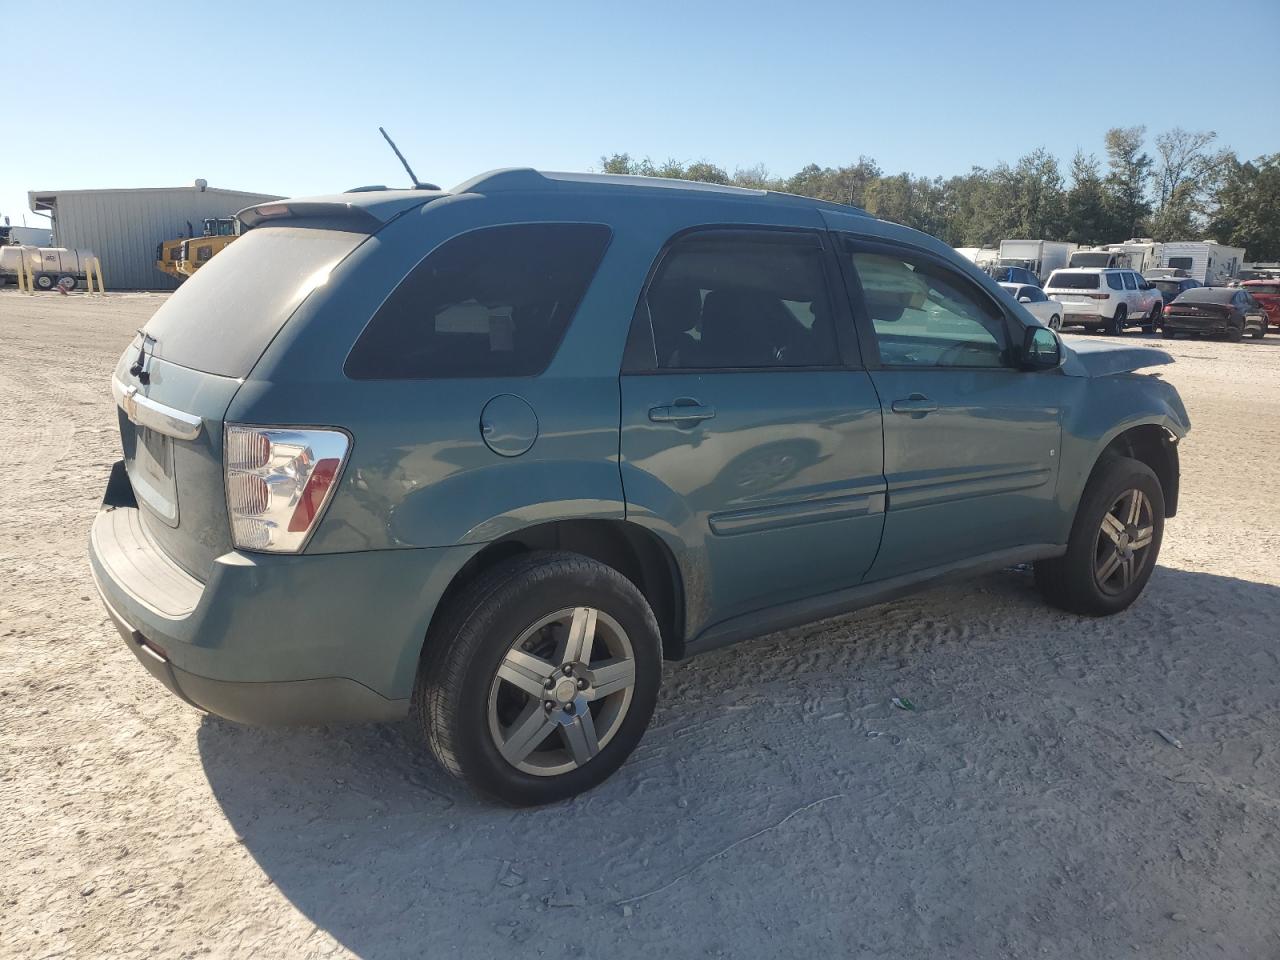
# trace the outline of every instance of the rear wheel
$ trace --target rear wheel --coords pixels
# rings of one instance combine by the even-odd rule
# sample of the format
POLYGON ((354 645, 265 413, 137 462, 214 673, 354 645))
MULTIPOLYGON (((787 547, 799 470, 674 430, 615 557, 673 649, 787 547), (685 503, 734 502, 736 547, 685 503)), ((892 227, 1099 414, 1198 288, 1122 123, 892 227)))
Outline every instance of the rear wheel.
POLYGON ((1240 341, 1243 337, 1244 332, 1243 325, 1243 319, 1238 325, 1234 324, 1228 326, 1225 331, 1224 338, 1229 342, 1235 343, 1240 341))
POLYGON ((1162 540, 1165 510, 1162 488, 1152 469, 1132 458, 1110 455, 1096 467, 1081 499, 1064 556, 1035 563, 1035 580, 1044 597, 1052 604, 1070 612, 1093 616, 1110 615, 1124 610, 1140 595, 1154 568, 1162 540))
POLYGON ((423 654, 413 698, 413 717, 437 759, 446 770, 486 794, 516 806, 558 801, 596 786, 620 766, 642 738, 655 705, 661 677, 661 644, 654 615, 636 586, 612 568, 574 553, 538 552, 508 560, 485 574, 449 606, 423 654))
POLYGON ((63 275, 57 280, 57 285, 63 289, 68 291, 75 290, 77 286, 77 281, 75 277, 70 275, 63 275))
POLYGON ((36 277, 35 282, 38 289, 45 290, 49 290, 53 288, 54 284, 54 278, 48 275, 41 275, 36 277))
POLYGON ((1114 315, 1107 326, 1108 332, 1117 336, 1123 334, 1127 320, 1127 307, 1122 304, 1117 307, 1114 315))
POLYGON ((1150 308, 1148 315, 1143 325, 1144 331, 1150 333, 1156 332, 1158 328, 1158 321, 1162 314, 1163 304, 1157 303, 1150 308))

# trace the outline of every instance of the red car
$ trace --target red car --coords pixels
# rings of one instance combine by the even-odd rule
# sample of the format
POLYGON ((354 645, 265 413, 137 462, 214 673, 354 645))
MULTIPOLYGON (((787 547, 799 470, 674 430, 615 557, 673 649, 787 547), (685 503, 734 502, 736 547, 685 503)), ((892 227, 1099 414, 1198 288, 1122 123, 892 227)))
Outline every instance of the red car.
POLYGON ((1280 328, 1280 279, 1254 280, 1244 282, 1242 286, 1262 307, 1268 316, 1269 324, 1274 327, 1280 328))

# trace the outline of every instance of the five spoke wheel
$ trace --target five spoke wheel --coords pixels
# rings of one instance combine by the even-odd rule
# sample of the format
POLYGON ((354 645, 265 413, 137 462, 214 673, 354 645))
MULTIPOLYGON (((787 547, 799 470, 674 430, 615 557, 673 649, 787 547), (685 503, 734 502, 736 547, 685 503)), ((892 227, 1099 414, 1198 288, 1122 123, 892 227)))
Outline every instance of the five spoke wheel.
POLYGON ((585 606, 560 610, 536 622, 516 638, 497 667, 488 696, 489 730, 501 756, 519 771, 538 776, 555 776, 585 765, 602 750, 619 730, 630 706, 636 678, 636 663, 631 641, 618 622, 601 610, 585 606))
POLYGON ((1150 499, 1139 489, 1130 489, 1123 492, 1103 515, 1096 541, 1094 563, 1094 574, 1098 587, 1108 595, 1118 595, 1130 587, 1146 562, 1148 549, 1154 540, 1154 516, 1150 499))

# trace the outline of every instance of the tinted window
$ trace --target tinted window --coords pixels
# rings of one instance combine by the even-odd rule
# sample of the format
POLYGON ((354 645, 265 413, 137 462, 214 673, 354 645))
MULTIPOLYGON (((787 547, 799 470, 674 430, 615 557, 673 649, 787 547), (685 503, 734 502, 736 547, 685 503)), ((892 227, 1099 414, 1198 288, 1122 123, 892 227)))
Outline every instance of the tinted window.
POLYGON ((1110 289, 1119 290, 1123 289, 1124 284, 1120 273, 1110 273, 1106 275, 1107 284, 1110 289))
POLYGON ((1280 284, 1260 284, 1250 287, 1250 293, 1255 295, 1259 294, 1268 295, 1280 294, 1280 284))
POLYGON ((1233 295, 1232 291, 1222 288, 1201 287, 1185 291, 1179 298, 1179 302, 1206 302, 1229 303, 1233 295))
POLYGON ((753 233, 708 231, 682 238, 670 247, 639 306, 641 323, 646 312, 651 322, 658 367, 667 369, 756 368, 834 365, 839 362, 834 325, 823 264, 824 254, 817 237, 811 234, 753 233))
POLYGON ((1172 268, 1191 269, 1193 265, 1193 257, 1172 256, 1168 258, 1168 266, 1172 268))
POLYGON ((1121 276, 1125 289, 1132 290, 1137 290, 1137 285, 1134 275, 1130 272, 1123 272, 1121 276))
POLYGON ((366 238, 363 234, 280 226, 253 229, 210 259, 165 302, 146 325, 146 332, 157 339, 155 355, 172 362, 221 376, 238 377, 247 375, 266 347, 301 302, 332 268, 366 238))
POLYGON ((540 223, 493 227, 464 233, 444 243, 413 268, 373 317, 348 357, 345 373, 354 379, 411 379, 534 375, 546 368, 595 272, 610 237, 609 227, 596 224, 540 223))
POLYGON ((1034 303, 1043 302, 1048 299, 1040 288, 1029 285, 1022 290, 1020 295, 1028 297, 1030 301, 1034 303))
POLYGON ((1099 274, 1091 273, 1058 271, 1052 275, 1048 284, 1050 288, 1077 290, 1099 289, 1099 274))
POLYGON ((1003 367, 1008 354, 1008 337, 1003 315, 986 296, 959 274, 930 260, 909 255, 855 252, 851 259, 862 290, 863 301, 874 330, 882 364, 893 366, 957 367, 1003 367))

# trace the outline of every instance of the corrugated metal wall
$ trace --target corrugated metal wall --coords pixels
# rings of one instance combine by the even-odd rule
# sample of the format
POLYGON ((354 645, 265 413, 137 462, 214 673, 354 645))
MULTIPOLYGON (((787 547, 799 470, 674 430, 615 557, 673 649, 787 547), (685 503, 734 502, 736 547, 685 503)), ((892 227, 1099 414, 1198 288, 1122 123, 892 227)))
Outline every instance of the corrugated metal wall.
POLYGON ((204 191, 192 187, 186 188, 55 192, 34 191, 32 196, 56 198, 55 245, 90 249, 100 258, 107 289, 175 290, 178 282, 155 267, 155 250, 160 242, 188 234, 188 220, 199 236, 204 218, 227 217, 252 204, 279 198, 275 196, 209 188, 204 191))

